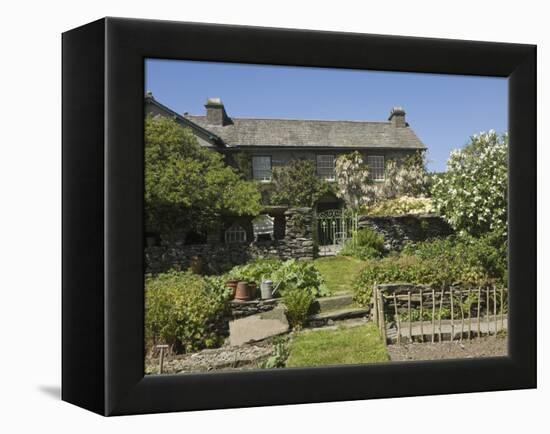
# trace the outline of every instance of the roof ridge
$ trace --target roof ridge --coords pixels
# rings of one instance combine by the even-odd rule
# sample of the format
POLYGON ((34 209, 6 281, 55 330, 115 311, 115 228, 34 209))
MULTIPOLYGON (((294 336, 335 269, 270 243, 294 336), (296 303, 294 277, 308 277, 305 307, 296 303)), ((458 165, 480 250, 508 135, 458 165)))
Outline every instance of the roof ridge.
MULTIPOLYGON (((357 123, 367 123, 374 124, 372 123, 381 124, 391 124, 391 121, 376 121, 362 120, 330 119, 324 119, 302 118, 280 118, 258 117, 236 117, 230 116, 230 120, 263 120, 284 121, 288 121, 301 122, 305 121, 324 122, 334 122, 357 123)), ((188 114, 184 117, 199 118, 206 118, 206 115, 192 115, 188 114)))

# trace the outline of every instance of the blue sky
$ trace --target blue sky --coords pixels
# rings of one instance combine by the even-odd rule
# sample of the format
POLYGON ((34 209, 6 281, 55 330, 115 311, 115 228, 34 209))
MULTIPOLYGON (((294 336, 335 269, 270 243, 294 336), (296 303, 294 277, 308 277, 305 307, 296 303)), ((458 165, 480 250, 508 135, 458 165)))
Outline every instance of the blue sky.
POLYGON ((385 121, 392 106, 402 106, 406 111, 407 121, 428 148, 428 170, 444 171, 450 151, 463 146, 472 134, 493 129, 500 133, 507 131, 507 108, 508 102, 507 79, 500 78, 332 69, 254 65, 147 59, 146 64, 146 90, 153 92, 156 99, 179 113, 204 114, 204 104, 208 97, 221 97, 229 116, 242 117, 385 121))

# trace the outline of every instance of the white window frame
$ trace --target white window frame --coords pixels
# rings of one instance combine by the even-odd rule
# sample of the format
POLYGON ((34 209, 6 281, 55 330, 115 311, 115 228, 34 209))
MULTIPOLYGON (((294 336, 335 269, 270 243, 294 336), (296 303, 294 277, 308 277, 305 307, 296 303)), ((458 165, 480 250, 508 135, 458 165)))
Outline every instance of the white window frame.
POLYGON ((335 181, 335 154, 318 154, 316 157, 316 167, 318 176, 328 181, 335 181), (330 171, 330 174, 327 172, 330 171))
POLYGON ((228 244, 238 243, 242 243, 246 242, 247 235, 245 230, 237 223, 232 224, 225 232, 225 242, 228 244))
POLYGON ((258 181, 265 182, 270 182, 272 174, 272 157, 269 155, 256 155, 252 157, 252 173, 253 179, 258 181))
POLYGON ((385 161, 384 156, 376 155, 367 155, 367 163, 369 170, 369 175, 370 179, 376 182, 381 182, 385 180, 385 161))

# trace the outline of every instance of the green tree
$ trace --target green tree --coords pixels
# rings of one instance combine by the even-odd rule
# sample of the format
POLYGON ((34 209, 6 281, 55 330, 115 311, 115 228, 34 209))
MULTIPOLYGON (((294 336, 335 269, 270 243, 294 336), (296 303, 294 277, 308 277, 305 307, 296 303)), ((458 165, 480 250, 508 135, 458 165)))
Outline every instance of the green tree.
POLYGON ((492 131, 470 137, 470 141, 463 149, 452 151, 447 164, 447 171, 434 179, 432 189, 432 194, 435 205, 443 217, 457 230, 476 236, 489 232, 506 233, 507 223, 507 172, 508 138, 507 134, 499 135, 492 131))
POLYGON ((320 198, 324 194, 329 191, 328 183, 317 176, 314 162, 309 160, 299 159, 301 160, 293 160, 284 166, 274 168, 272 174, 272 178, 271 203, 277 205, 302 206, 312 207, 320 198))
POLYGON ((246 180, 234 169, 225 164, 222 156, 218 153, 201 147, 197 142, 191 131, 180 126, 173 119, 147 117, 145 123, 145 209, 147 230, 157 232, 170 232, 181 229, 202 231, 214 224, 219 216, 224 214, 241 215, 256 215, 260 210, 260 194, 255 184, 246 180))

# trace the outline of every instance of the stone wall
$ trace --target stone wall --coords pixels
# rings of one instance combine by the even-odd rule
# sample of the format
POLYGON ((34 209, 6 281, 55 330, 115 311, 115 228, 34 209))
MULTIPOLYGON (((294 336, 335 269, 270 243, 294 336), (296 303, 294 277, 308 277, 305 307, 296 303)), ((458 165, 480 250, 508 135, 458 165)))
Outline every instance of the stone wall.
POLYGON ((269 311, 276 307, 279 302, 279 299, 270 299, 268 300, 257 299, 253 300, 247 301, 242 301, 234 300, 230 302, 230 317, 227 319, 231 320, 241 318, 252 315, 269 311))
POLYGON ((160 246, 148 247, 145 250, 146 273, 158 273, 173 268, 183 270, 189 269, 193 261, 202 263, 202 272, 208 274, 215 274, 224 272, 236 265, 242 264, 252 259, 273 258, 285 260, 293 258, 301 260, 313 259, 315 250, 313 236, 313 213, 311 208, 290 208, 285 213, 285 237, 280 240, 261 241, 249 243, 236 243, 228 244, 222 243, 200 244, 188 245, 184 242, 173 238, 169 240, 163 239, 160 246))
POLYGON ((390 251, 395 250, 401 250, 407 241, 418 242, 431 238, 448 236, 453 233, 452 229, 441 217, 430 214, 422 215, 379 216, 358 216, 358 229, 368 227, 378 232, 384 236, 386 249, 390 251))

